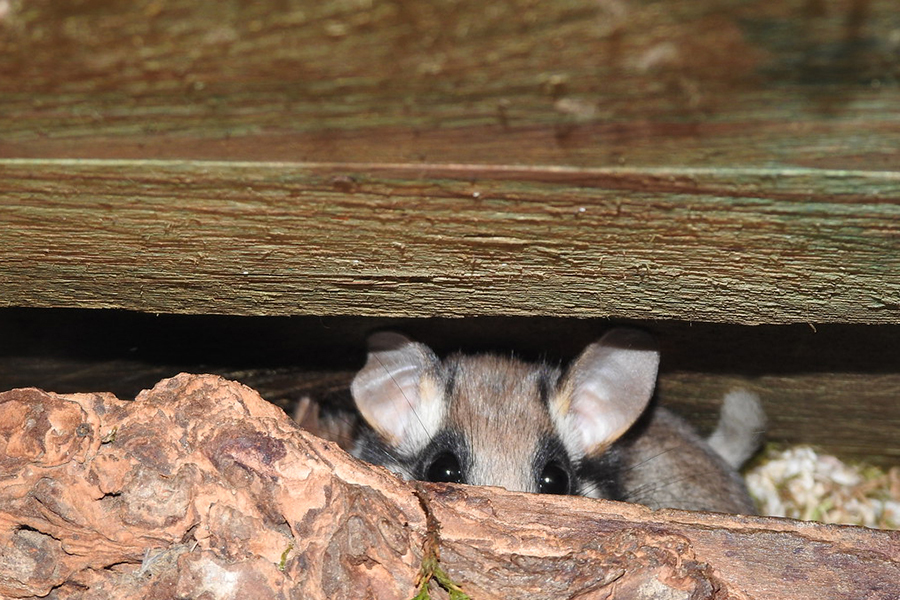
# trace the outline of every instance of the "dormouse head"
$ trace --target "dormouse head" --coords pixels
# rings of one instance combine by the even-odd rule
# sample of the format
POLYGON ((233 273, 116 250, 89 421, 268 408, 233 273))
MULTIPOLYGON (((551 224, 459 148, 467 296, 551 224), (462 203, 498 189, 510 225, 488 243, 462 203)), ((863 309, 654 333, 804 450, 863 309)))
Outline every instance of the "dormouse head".
POLYGON ((554 493, 581 493, 577 472, 583 459, 600 455, 636 422, 648 403, 655 387, 659 355, 652 337, 638 330, 620 328, 611 331, 590 346, 564 371, 545 364, 534 364, 498 355, 453 355, 441 361, 429 347, 394 332, 376 333, 369 338, 368 361, 352 382, 351 390, 356 406, 372 430, 363 434, 354 452, 359 458, 385 466, 410 479, 499 486, 514 491, 554 493))

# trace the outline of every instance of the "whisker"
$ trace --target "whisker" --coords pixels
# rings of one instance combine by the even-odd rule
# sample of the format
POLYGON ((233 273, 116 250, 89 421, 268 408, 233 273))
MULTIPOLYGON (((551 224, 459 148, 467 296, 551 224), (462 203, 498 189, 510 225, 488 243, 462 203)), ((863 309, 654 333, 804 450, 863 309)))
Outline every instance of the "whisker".
POLYGON ((618 473, 626 473, 645 467, 651 462, 664 456, 665 455, 677 450, 677 446, 672 446, 662 450, 646 459, 624 468, 618 470, 618 473))

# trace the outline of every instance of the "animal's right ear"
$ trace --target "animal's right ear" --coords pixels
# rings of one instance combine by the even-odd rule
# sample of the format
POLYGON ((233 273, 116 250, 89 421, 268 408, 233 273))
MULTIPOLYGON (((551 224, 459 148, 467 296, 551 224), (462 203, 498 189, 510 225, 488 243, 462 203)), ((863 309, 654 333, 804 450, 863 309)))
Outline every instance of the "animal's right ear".
POLYGON ((618 328, 610 331, 598 341, 588 346, 569 369, 556 396, 551 403, 551 413, 570 455, 578 457, 601 453, 633 425, 645 409, 654 392, 659 362, 659 353, 654 339, 648 334, 636 329, 618 328))
POLYGON ((438 359, 430 348, 396 332, 378 332, 368 338, 368 356, 365 365, 356 375, 351 385, 351 392, 356 405, 364 419, 379 433, 389 445, 406 453, 413 453, 422 449, 439 429, 445 415, 445 405, 442 386, 437 375, 438 359))

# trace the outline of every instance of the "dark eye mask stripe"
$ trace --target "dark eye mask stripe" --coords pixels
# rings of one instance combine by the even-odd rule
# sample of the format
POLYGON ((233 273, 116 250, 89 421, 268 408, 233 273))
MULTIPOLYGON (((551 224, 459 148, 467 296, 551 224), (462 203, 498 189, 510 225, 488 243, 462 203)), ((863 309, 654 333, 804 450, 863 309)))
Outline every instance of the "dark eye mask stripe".
POLYGON ((565 493, 571 494, 576 493, 575 484, 575 470, 560 439, 554 435, 548 435, 543 437, 539 445, 532 464, 533 479, 537 482, 540 490, 540 482, 547 474, 548 465, 558 466, 568 479, 565 493))
POLYGON ((471 468, 472 460, 471 452, 462 434, 454 429, 443 429, 435 435, 423 451, 413 470, 417 479, 426 480, 429 469, 434 461, 442 455, 449 453, 456 457, 462 474, 461 479, 463 483, 468 482, 468 473, 471 468))

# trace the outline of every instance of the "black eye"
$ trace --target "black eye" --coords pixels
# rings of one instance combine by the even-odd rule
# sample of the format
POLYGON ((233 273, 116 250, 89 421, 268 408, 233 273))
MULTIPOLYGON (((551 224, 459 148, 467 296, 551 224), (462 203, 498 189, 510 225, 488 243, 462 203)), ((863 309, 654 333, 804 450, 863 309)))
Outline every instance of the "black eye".
POLYGON ((539 493, 554 494, 568 494, 570 491, 569 483, 570 479, 566 470, 556 462, 551 462, 546 465, 542 471, 538 480, 539 493))
POLYGON ((427 481, 433 482, 462 483, 462 473, 459 461, 453 453, 446 452, 437 455, 427 469, 425 475, 427 481))

